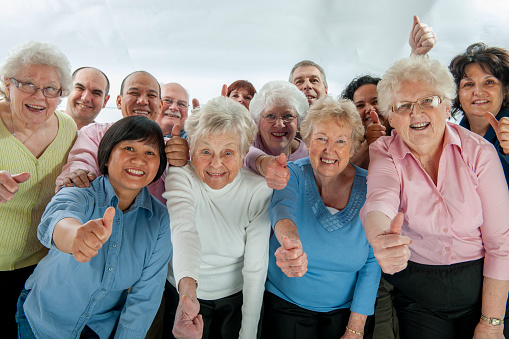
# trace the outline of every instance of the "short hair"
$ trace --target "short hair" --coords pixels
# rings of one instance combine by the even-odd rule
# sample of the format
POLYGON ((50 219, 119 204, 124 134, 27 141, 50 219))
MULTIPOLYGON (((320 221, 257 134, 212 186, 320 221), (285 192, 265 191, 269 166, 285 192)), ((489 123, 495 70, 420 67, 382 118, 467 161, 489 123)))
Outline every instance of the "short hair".
POLYGON ((440 61, 423 56, 411 55, 411 56, 400 60, 393 64, 386 72, 377 86, 379 109, 383 116, 387 118, 392 112, 393 97, 401 88, 401 83, 407 81, 412 82, 423 81, 434 87, 436 94, 445 98, 450 102, 456 97, 456 86, 452 76, 448 69, 440 63, 440 61))
POLYGON ((305 95, 293 84, 286 81, 277 80, 275 81, 271 81, 265 84, 253 98, 250 104, 250 112, 253 119, 259 127, 261 113, 267 109, 274 106, 278 107, 287 105, 293 108, 296 112, 298 116, 298 127, 306 115, 309 108, 309 104, 305 95))
POLYGON ((301 126, 301 135, 306 145, 309 145, 310 138, 313 131, 313 127, 318 124, 336 122, 346 128, 350 128, 352 131, 352 154, 358 150, 364 140, 365 129, 355 106, 351 100, 347 99, 340 99, 336 102, 331 96, 327 95, 318 99, 310 108, 308 113, 301 126))
POLYGON ((240 151, 243 157, 247 153, 249 147, 256 137, 257 128, 250 116, 248 110, 243 105, 227 97, 221 96, 212 99, 199 109, 193 110, 193 112, 186 121, 185 125, 191 153, 193 153, 197 142, 207 136, 217 134, 229 133, 239 138, 240 144, 240 151))
POLYGON ((322 80, 326 89, 328 88, 328 84, 327 84, 325 72, 323 68, 314 62, 309 60, 304 60, 295 64, 292 69, 289 76, 289 82, 293 83, 293 74, 297 68, 303 66, 301 67, 311 66, 315 67, 320 71, 322 80))
POLYGON ((15 77, 18 72, 25 67, 31 65, 43 65, 53 67, 57 73, 62 91, 62 96, 67 96, 70 92, 72 88, 71 70, 69 62, 67 58, 56 46, 46 43, 35 41, 30 41, 19 44, 9 51, 0 68, 0 97, 8 100, 6 95, 5 80, 9 78, 15 77))
POLYGON ((137 73, 142 73, 146 74, 150 76, 155 80, 158 85, 158 88, 159 98, 161 98, 161 86, 158 81, 153 75, 148 72, 144 71, 135 71, 129 74, 122 80, 120 89, 120 93, 121 97, 124 93, 123 92, 125 83, 129 77, 137 73))
POLYGON ((84 67, 77 68, 72 74, 72 81, 74 82, 76 76, 78 72, 84 69, 92 69, 96 70, 102 74, 105 78, 106 82, 107 82, 105 91, 104 96, 105 98, 109 93, 110 87, 110 83, 108 78, 105 73, 100 70, 97 68, 88 66, 84 66, 84 67))
POLYGON ((157 174, 152 182, 157 181, 165 171, 167 163, 164 138, 160 127, 153 121, 143 116, 128 116, 117 121, 108 129, 99 143, 97 161, 98 159, 99 171, 102 174, 108 174, 108 168, 106 164, 109 160, 112 151, 116 145, 123 141, 133 140, 145 142, 154 146, 158 149, 160 162, 157 174))
POLYGON ((229 97, 232 91, 236 90, 237 91, 241 89, 245 89, 252 97, 256 94, 256 90, 252 83, 246 80, 238 80, 229 85, 228 87, 227 96, 229 97))
MULTIPOLYGON (((509 108, 509 51, 505 49, 497 47, 490 47, 480 41, 469 46, 465 52, 453 58, 449 66, 449 69, 453 75, 459 91, 459 85, 462 78, 465 77, 465 69, 468 64, 474 63, 478 64, 483 71, 492 75, 502 82, 503 94, 504 96, 501 109, 509 108)), ((454 115, 461 111, 461 104, 458 97, 452 102, 452 114, 454 115)))
POLYGON ((371 84, 376 86, 379 82, 381 79, 377 77, 373 77, 369 75, 363 75, 365 76, 360 76, 353 79, 346 87, 341 94, 340 98, 352 100, 353 102, 353 98, 354 94, 361 86, 371 84))

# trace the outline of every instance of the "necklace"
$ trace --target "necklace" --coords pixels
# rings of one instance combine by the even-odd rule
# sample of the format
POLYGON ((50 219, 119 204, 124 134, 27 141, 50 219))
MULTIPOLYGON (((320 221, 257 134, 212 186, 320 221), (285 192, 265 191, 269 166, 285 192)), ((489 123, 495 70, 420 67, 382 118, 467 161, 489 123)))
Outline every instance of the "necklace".
MULTIPOLYGON (((35 134, 39 131, 38 130, 42 127, 42 123, 36 130, 36 131, 31 134, 22 144, 25 145, 28 140, 35 134)), ((12 111, 11 112, 11 116, 12 132, 13 136, 16 137, 15 132, 14 124, 13 120, 12 111)))

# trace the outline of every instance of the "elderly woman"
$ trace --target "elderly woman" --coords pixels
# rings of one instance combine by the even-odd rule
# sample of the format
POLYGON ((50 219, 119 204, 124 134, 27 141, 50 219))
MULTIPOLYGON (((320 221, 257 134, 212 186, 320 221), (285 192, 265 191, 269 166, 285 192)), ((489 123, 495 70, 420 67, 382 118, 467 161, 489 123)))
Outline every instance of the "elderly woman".
POLYGON ((250 103, 256 93, 256 89, 249 81, 243 80, 238 80, 229 85, 226 90, 226 96, 242 104, 248 109, 250 108, 250 103))
POLYGON ((258 133, 255 140, 246 157, 245 164, 254 171, 266 177, 270 187, 280 189, 284 187, 289 177, 287 171, 277 172, 278 167, 285 167, 287 160, 292 161, 308 156, 304 142, 296 137, 300 124, 306 115, 309 107, 306 97, 296 86, 286 81, 272 81, 265 84, 254 97, 251 103, 250 110, 251 116, 258 126, 258 133), (286 178, 283 185, 277 179, 278 173, 286 178))
POLYGON ((169 278, 173 287, 168 288, 165 294, 169 300, 178 292, 180 296, 173 332, 177 337, 188 337, 191 331, 197 338, 201 338, 200 321, 203 316, 203 338, 256 338, 268 261, 268 245, 270 230, 268 210, 272 190, 268 188, 264 179, 243 166, 245 156, 254 137, 256 129, 247 109, 238 103, 226 97, 219 97, 212 100, 189 117, 186 124, 191 154, 191 163, 183 167, 170 167, 166 180, 166 198, 171 220, 172 239, 174 250, 169 278))
POLYGON ((301 131, 310 156, 288 164, 291 175, 290 180, 285 189, 274 192, 270 208, 271 221, 275 234, 270 241, 270 258, 264 303, 263 338, 371 338, 372 322, 366 323, 367 317, 373 313, 377 290, 380 280, 380 268, 364 233, 359 216, 359 211, 365 200, 366 186, 366 171, 348 162, 363 141, 364 129, 354 105, 348 100, 336 101, 326 96, 314 102, 301 126, 301 131))
POLYGON ((25 284, 25 289, 19 298, 17 318, 20 338, 46 337, 51 338, 109 338, 113 332, 116 338, 144 338, 161 300, 171 249, 169 218, 165 206, 149 193, 146 186, 158 179, 166 169, 163 132, 155 122, 140 116, 131 116, 120 120, 110 127, 99 144, 98 161, 101 176, 93 181, 88 188, 71 187, 60 190, 47 206, 38 229, 38 236, 42 243, 50 249, 49 253, 39 264, 25 284))
POLYGON ((388 119, 394 129, 392 137, 382 137, 371 145, 367 199, 361 213, 367 236, 388 282, 395 286, 394 301, 399 321, 401 338, 503 338, 503 324, 509 285, 509 209, 509 194, 496 150, 489 142, 457 125, 447 122, 456 90, 451 73, 437 61, 419 57, 413 57, 396 62, 383 77, 378 86, 379 104, 382 112, 388 112, 388 119))
POLYGON ((54 46, 39 42, 26 42, 17 46, 10 51, 0 68, 0 137, 0 229, 0 288, 3 292, 3 306, 7 316, 3 316, 1 322, 3 334, 7 337, 15 337, 17 332, 14 316, 16 308, 16 300, 26 280, 40 259, 46 255, 47 250, 36 237, 37 227, 44 209, 54 193, 54 182, 66 160, 68 152, 76 137, 76 125, 70 117, 56 110, 61 98, 69 93, 72 85, 70 65, 66 57, 54 46))
POLYGON ((509 51, 505 49, 496 47, 489 47, 483 43, 476 43, 468 47, 466 52, 455 57, 450 64, 449 68, 453 75, 458 89, 458 97, 453 102, 453 114, 463 112, 464 117, 461 121, 460 125, 483 137, 494 145, 505 173, 506 181, 509 182, 509 51))

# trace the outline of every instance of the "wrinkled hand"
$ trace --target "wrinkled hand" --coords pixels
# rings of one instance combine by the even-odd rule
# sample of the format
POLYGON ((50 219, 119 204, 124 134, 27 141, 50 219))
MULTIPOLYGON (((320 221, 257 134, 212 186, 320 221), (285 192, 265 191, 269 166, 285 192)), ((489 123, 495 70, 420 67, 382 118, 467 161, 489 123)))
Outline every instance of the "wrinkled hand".
POLYGON ((412 54, 421 55, 427 54, 434 46, 438 41, 435 33, 431 27, 424 23, 421 23, 418 17, 415 15, 413 18, 413 25, 412 29, 410 33, 409 42, 411 48, 412 54))
POLYGON ((378 114, 373 110, 369 112, 372 120, 372 122, 366 129, 366 138, 368 145, 368 147, 372 143, 376 141, 379 137, 387 135, 386 134, 386 127, 381 124, 380 121, 378 114))
POLYGON ((200 103, 199 103, 198 99, 194 98, 192 100, 192 105, 193 109, 199 108, 200 107, 200 103))
POLYGON ((501 147, 505 155, 509 154, 509 117, 502 117, 499 122, 491 112, 486 112, 485 117, 493 128, 496 133, 498 139, 501 147))
POLYGON ((26 172, 21 173, 17 174, 12 174, 6 171, 1 170, 0 173, 0 203, 4 203, 8 201, 13 199, 15 194, 19 189, 19 184, 25 182, 30 178, 30 174, 26 172))
POLYGON ((265 176, 267 183, 268 187, 273 189, 280 190, 285 188, 290 178, 290 173, 287 166, 287 159, 286 155, 282 153, 279 156, 271 158, 268 163, 265 176))
POLYGON ((78 262, 87 262, 92 258, 97 255, 98 251, 101 249, 103 244, 110 238, 112 231, 112 225, 115 214, 115 207, 109 207, 105 212, 103 218, 99 218, 94 220, 91 220, 81 226, 77 229, 75 237, 71 246, 71 252, 78 262))
MULTIPOLYGON (((95 180, 96 174, 88 170, 81 169, 77 169, 66 176, 63 180, 62 185, 66 187, 73 187, 73 184, 80 188, 85 188, 90 186, 91 181, 95 180)), ((57 186, 55 192, 56 194, 61 188, 61 186, 57 186)))
POLYGON ((201 315, 198 314, 200 307, 198 300, 193 300, 186 295, 183 295, 180 299, 176 312, 173 330, 172 331, 173 335, 178 339, 200 339, 202 336, 204 323, 201 315))
POLYGON ((480 321, 476 327, 474 333, 473 339, 503 339, 505 338, 503 332, 503 326, 493 326, 488 324, 483 321, 480 321))
POLYGON ((171 166, 181 167, 186 165, 189 157, 189 146, 187 140, 179 136, 181 129, 180 125, 175 125, 172 130, 171 137, 166 144, 165 150, 168 162, 171 166))
POLYGON ((277 266, 289 277, 302 277, 307 271, 307 266, 308 262, 306 253, 302 249, 302 243, 298 240, 292 240, 286 237, 283 237, 282 242, 282 246, 277 249, 275 253, 276 261, 277 266))
POLYGON ((412 242, 409 237, 401 235, 401 228, 403 224, 404 216, 400 211, 391 222, 390 228, 377 236, 373 242, 372 246, 374 251, 375 256, 384 273, 393 274, 405 269, 410 256, 410 251, 408 247, 412 242))

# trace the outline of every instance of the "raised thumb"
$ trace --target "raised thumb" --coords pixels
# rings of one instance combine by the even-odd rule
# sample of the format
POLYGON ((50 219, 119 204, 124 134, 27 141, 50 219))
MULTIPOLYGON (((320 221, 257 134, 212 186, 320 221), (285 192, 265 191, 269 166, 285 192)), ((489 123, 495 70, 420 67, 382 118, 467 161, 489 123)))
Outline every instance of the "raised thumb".
POLYGON ((223 84, 221 91, 221 96, 227 96, 228 92, 228 86, 225 84, 223 84))
POLYGON ((115 216, 115 208, 113 207, 109 207, 105 212, 103 217, 102 219, 103 225, 107 230, 109 235, 110 233, 111 235, 113 220, 115 216))
POLYGON ((499 124, 497 120, 494 115, 490 112, 486 112, 485 115, 485 117, 492 127, 497 135, 498 135, 498 124, 499 124))
POLYGON ((379 117, 377 113, 375 112, 377 111, 371 110, 370 112, 370 116, 374 124, 380 124, 379 117))
POLYGON ((181 128, 181 126, 177 124, 178 125, 174 125, 172 129, 171 136, 173 137, 178 136, 176 137, 180 136, 181 128))
POLYGON ((287 250, 293 249, 295 247, 292 242, 288 237, 283 237, 282 242, 282 247, 287 250))
POLYGON ((391 222, 389 234, 401 234, 401 229, 403 224, 404 218, 404 217, 403 213, 399 212, 391 222))
POLYGON ((275 158, 277 162, 280 166, 285 167, 287 164, 287 158, 286 154, 282 153, 277 157, 275 158))
POLYGON ((11 178, 19 184, 20 183, 22 183, 26 181, 30 178, 30 173, 26 172, 22 172, 24 173, 14 174, 16 175, 11 175, 11 178))

